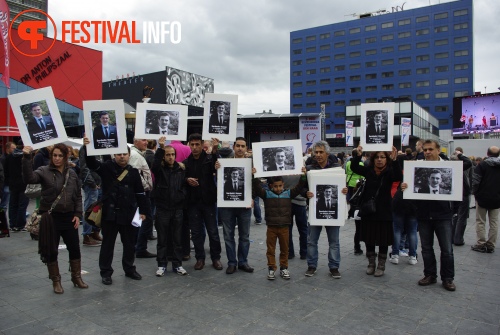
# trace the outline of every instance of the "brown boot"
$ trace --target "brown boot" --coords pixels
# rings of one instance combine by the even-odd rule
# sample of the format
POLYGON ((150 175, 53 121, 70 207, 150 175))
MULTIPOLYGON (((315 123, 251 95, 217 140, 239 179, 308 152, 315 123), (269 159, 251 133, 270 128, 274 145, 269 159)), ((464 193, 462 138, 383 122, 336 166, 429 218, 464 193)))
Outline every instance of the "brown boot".
POLYGON ((367 252, 366 255, 368 259, 369 263, 366 272, 367 275, 373 275, 375 272, 375 259, 377 254, 374 252, 367 252))
POLYGON ((73 282, 74 286, 80 288, 84 289, 88 288, 88 285, 84 283, 81 277, 81 259, 76 259, 74 260, 70 260, 71 276, 71 281, 73 282))
POLYGON ((374 274, 375 277, 380 277, 384 275, 386 259, 387 259, 387 254, 378 253, 378 263, 377 268, 374 274))
POLYGON ((99 231, 93 231, 90 236, 92 236, 90 237, 96 241, 101 242, 102 242, 102 239, 99 234, 99 231))
POLYGON ((47 263, 47 266, 49 274, 49 278, 53 281, 53 285, 54 293, 59 294, 63 294, 64 290, 61 285, 61 277, 59 272, 58 263, 57 261, 51 263, 47 263))
POLYGON ((101 243, 95 240, 90 236, 92 235, 84 235, 83 240, 83 245, 88 246, 100 246, 101 244, 101 243))

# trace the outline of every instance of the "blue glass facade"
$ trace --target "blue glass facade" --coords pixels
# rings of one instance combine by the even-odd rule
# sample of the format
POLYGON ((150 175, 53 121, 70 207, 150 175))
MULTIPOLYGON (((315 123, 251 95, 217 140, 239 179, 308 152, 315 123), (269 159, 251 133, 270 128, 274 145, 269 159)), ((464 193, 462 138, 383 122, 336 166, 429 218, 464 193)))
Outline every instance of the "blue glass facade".
POLYGON ((345 106, 396 99, 410 99, 426 109, 439 120, 440 129, 452 129, 453 98, 473 94, 473 11, 472 0, 463 0, 375 16, 297 31, 290 32, 290 107, 292 113, 319 112, 321 104, 326 104, 326 133, 344 133, 345 106))

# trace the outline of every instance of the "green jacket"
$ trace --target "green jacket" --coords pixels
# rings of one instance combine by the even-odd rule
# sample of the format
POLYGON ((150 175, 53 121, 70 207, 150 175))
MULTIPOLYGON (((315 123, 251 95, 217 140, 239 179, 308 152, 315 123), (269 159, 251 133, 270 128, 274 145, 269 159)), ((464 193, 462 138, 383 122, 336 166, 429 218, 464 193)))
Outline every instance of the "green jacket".
MULTIPOLYGON (((346 178, 347 186, 350 187, 355 187, 357 182, 362 176, 355 173, 351 170, 351 160, 349 160, 346 164, 345 168, 346 172, 346 178)), ((361 161, 360 164, 360 165, 364 165, 361 161)))

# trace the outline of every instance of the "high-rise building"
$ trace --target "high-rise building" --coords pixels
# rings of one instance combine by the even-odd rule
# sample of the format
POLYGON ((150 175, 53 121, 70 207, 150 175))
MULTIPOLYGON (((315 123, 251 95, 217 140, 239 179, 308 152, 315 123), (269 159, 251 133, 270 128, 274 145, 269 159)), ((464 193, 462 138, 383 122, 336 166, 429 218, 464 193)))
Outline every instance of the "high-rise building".
MULTIPOLYGON (((40 10, 47 13, 48 7, 48 0, 6 0, 9 8, 11 21, 20 13, 26 10, 31 9, 35 9, 40 10)), ((12 26, 17 29, 18 25, 24 20, 47 21, 47 17, 41 13, 35 12, 28 12, 18 17, 12 26)), ((41 29, 40 31, 45 37, 47 34, 47 29, 41 29)))
POLYGON ((322 104, 326 106, 326 133, 344 133, 345 106, 372 102, 413 100, 438 119, 441 130, 452 128, 453 98, 473 94, 473 11, 472 0, 461 0, 436 5, 384 14, 377 13, 362 15, 354 20, 296 31, 290 33, 290 104, 292 113, 319 112, 322 104))

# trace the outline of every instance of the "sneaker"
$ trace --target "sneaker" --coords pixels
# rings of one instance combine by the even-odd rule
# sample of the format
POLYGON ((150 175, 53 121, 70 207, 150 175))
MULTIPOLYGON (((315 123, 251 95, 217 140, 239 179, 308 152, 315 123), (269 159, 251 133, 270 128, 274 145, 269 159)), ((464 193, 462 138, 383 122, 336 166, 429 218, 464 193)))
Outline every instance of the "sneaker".
POLYGON ((176 268, 175 267, 175 272, 179 275, 186 275, 188 274, 186 270, 181 266, 180 266, 176 268))
POLYGON ((487 252, 487 248, 485 244, 477 244, 473 246, 471 246, 471 248, 474 252, 475 251, 483 253, 486 253, 487 252))
POLYGON ((257 225, 262 225, 262 221, 255 221, 254 224, 257 225))
POLYGON ((275 280, 275 271, 271 269, 269 269, 268 272, 267 279, 270 280, 275 280))
POLYGON ((161 277, 164 276, 166 271, 166 267, 158 267, 157 272, 156 270, 156 275, 157 277, 161 277))
POLYGON ((305 276, 312 277, 316 272, 316 268, 311 266, 310 265, 305 273, 305 276))
POLYGON ((409 255, 409 251, 408 249, 404 249, 399 251, 399 256, 404 257, 408 257, 409 255))
POLYGON ((417 264, 418 261, 417 260, 416 256, 409 256, 409 258, 408 262, 410 265, 414 265, 417 264))
POLYGON ((399 255, 391 255, 390 259, 389 260, 390 262, 394 264, 398 264, 399 262, 399 255))
POLYGON ((330 271, 331 276, 336 279, 340 279, 341 277, 341 275, 339 271, 338 272, 338 268, 331 268, 330 271))
POLYGON ((280 270, 280 276, 284 279, 289 280, 290 278, 290 274, 287 268, 285 268, 280 270))
POLYGON ((25 228, 23 228, 19 231, 23 232, 27 232, 28 231, 27 228, 23 227, 25 228))

